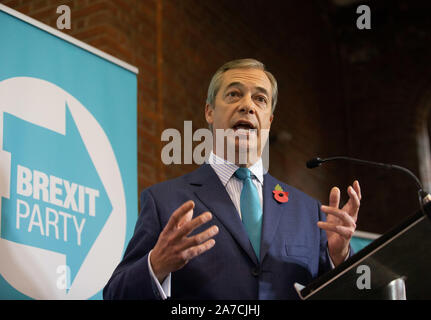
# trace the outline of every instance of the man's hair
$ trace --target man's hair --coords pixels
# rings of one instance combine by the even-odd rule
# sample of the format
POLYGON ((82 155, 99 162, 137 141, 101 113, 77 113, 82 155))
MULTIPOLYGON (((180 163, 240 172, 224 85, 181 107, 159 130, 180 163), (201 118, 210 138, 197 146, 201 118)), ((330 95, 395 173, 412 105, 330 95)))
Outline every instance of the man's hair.
POLYGON ((214 107, 215 98, 221 85, 222 81, 223 74, 227 71, 232 69, 249 68, 258 69, 264 71, 268 78, 271 84, 272 88, 272 99, 271 110, 273 114, 277 101, 278 89, 277 82, 275 78, 270 72, 266 70, 264 64, 257 60, 248 58, 249 59, 241 59, 230 61, 221 66, 215 73, 212 78, 209 85, 206 102, 213 107, 214 107))

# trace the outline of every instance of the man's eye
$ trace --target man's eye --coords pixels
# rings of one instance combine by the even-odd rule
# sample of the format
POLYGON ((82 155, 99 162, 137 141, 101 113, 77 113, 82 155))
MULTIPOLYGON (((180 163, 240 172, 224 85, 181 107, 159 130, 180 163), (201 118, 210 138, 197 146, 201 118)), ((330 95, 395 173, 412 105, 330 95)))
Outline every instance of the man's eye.
POLYGON ((239 95, 238 92, 232 91, 234 92, 230 92, 226 95, 230 97, 235 97, 239 95))
POLYGON ((267 101, 266 97, 262 96, 257 96, 256 98, 258 101, 263 103, 267 103, 267 101))

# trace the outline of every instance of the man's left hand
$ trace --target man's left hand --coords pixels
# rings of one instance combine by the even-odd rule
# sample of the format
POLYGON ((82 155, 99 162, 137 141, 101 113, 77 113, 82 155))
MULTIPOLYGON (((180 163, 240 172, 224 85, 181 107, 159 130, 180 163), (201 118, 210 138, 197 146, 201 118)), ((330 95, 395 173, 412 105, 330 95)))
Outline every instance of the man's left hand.
POLYGON ((359 183, 356 179, 352 186, 348 186, 347 190, 349 197, 348 202, 339 210, 340 196, 340 189, 334 186, 331 190, 329 200, 329 206, 322 205, 321 209, 327 216, 327 222, 318 221, 318 227, 325 230, 327 233, 329 254, 335 266, 337 266, 345 260, 349 252, 349 244, 354 232, 356 228, 356 223, 360 206, 361 194, 359 183))

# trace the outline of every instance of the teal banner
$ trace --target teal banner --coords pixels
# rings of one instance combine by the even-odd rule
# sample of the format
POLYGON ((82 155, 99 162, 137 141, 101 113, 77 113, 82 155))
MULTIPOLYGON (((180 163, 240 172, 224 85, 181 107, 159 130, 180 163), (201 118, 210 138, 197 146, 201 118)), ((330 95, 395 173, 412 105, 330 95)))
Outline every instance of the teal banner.
POLYGON ((136 73, 91 50, 76 41, 69 41, 31 21, 0 7, 0 299, 102 299, 101 291, 119 262, 133 231, 137 216, 137 80, 136 73))

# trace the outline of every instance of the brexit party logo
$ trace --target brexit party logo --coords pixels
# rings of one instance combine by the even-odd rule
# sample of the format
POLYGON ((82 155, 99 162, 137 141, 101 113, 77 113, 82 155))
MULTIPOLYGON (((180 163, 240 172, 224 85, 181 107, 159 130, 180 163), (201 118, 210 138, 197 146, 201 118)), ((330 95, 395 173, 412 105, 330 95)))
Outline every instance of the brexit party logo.
POLYGON ((0 215, 0 273, 10 286, 29 297, 39 299, 87 299, 99 292, 106 283, 122 254, 126 230, 126 209, 125 196, 120 171, 110 143, 102 127, 89 111, 74 97, 56 85, 40 79, 25 77, 15 77, 0 82, 0 194, 1 198, 0 215))

